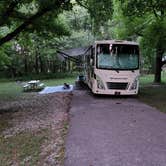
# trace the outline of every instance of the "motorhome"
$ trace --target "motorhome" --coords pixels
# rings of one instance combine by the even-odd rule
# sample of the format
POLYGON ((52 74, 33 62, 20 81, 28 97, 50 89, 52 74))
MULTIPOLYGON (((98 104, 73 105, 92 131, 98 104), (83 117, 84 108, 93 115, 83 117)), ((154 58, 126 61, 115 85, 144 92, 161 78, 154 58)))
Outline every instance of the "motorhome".
POLYGON ((87 84, 94 94, 99 94, 120 95, 136 95, 138 94, 139 84, 139 61, 140 57, 139 52, 139 47, 138 43, 130 41, 118 40, 104 40, 102 41, 97 41, 91 46, 87 50, 83 57, 84 70, 85 82, 87 84))

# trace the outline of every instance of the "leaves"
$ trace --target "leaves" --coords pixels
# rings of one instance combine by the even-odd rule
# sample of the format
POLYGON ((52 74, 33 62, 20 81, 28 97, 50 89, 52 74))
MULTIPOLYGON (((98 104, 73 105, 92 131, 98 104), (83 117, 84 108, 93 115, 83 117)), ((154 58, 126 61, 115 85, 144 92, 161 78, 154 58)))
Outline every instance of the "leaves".
MULTIPOLYGON (((71 9, 72 5, 71 6, 70 0, 65 1, 55 0, 47 0, 47 2, 44 0, 26 0, 16 1, 12 0, 14 1, 8 1, 8 3, 5 2, 7 1, 0 1, 0 8, 2 9, 0 13, 0 26, 4 25, 9 26, 10 26, 10 30, 11 30, 7 35, 0 39, 0 45, 4 44, 4 43, 9 41, 25 30, 25 29, 30 27, 32 30, 34 24, 36 24, 36 20, 39 19, 43 21, 38 21, 38 27, 42 27, 43 23, 47 23, 48 19, 51 20, 55 20, 62 11, 71 9)), ((58 27, 61 28, 62 26, 58 27)), ((48 24, 45 25, 48 26, 48 24)))

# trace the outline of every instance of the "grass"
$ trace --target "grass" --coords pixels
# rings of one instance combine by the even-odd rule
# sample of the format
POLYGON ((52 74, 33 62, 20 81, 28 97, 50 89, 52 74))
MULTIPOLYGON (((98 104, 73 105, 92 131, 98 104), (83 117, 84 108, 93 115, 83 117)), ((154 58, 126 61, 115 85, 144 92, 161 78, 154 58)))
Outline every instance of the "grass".
POLYGON ((12 81, 14 82, 0 82, 0 101, 1 99, 6 100, 11 100, 9 99, 14 100, 12 99, 16 98, 22 94, 22 87, 16 84, 16 82, 12 81))
MULTIPOLYGON (((23 95, 29 95, 21 92, 23 92, 23 90, 22 86, 17 83, 14 81, 10 81, 4 80, 6 81, 2 80, 2 82, 0 79, 0 100, 14 100, 14 99, 19 97, 23 95)), ((70 84, 74 84, 74 82, 76 79, 76 77, 72 76, 74 77, 63 78, 59 79, 55 79, 41 80, 41 82, 43 82, 46 86, 50 86, 63 85, 64 82, 65 84, 65 82, 70 84)))
MULTIPOLYGON (((56 153, 56 155, 52 158, 62 165, 63 161, 64 163, 65 149, 64 144, 62 141, 61 143, 57 141, 58 146, 56 148, 55 146, 54 139, 57 139, 57 135, 55 138, 52 138, 52 131, 49 127, 47 128, 39 130, 41 131, 34 132, 26 131, 7 138, 0 136, 0 166, 17 165, 21 166, 28 165, 41 165, 41 164, 45 158, 53 152, 54 154, 55 149, 50 149, 48 144, 53 143, 54 148, 59 149, 56 153), (44 146, 45 146, 49 149, 44 153, 44 157, 42 151, 44 146)), ((68 122, 64 122, 64 126, 62 132, 58 129, 61 134, 62 139, 65 140, 68 128, 68 122)))
POLYGON ((8 114, 10 113, 6 114, 2 115, 4 116, 0 116, 0 133, 7 128, 11 126, 10 124, 9 126, 9 120, 10 122, 11 115, 8 114))
MULTIPOLYGON (((140 90, 139 99, 144 102, 150 105, 155 107, 160 110, 164 112, 166 112, 166 90, 166 86, 163 85, 166 84, 166 76, 165 72, 164 75, 162 72, 162 84, 161 86, 157 86, 152 88, 152 85, 154 77, 153 75, 149 75, 141 76, 140 79, 140 90)), ((22 86, 18 85, 16 82, 12 81, 8 82, 3 80, 1 81, 0 82, 0 100, 13 100, 23 95, 28 95, 28 93, 22 93, 22 86)), ((40 81, 43 82, 46 86, 50 86, 63 85, 65 82, 70 84, 74 84, 74 82, 76 79, 77 78, 73 76, 71 77, 64 78, 58 79, 52 79, 44 80, 40 81)))
POLYGON ((162 84, 157 86, 154 86, 153 83, 154 76, 152 75, 148 75, 140 77, 140 91, 139 96, 138 96, 140 100, 156 108, 161 111, 166 113, 166 77, 162 77, 162 84))
MULTIPOLYGON (((12 113, 11 111, 3 113, 3 112, 0 107, 0 166, 15 165, 39 165, 42 159, 41 157, 41 153, 43 145, 44 144, 49 140, 51 135, 52 135, 51 131, 47 128, 34 133, 30 131, 25 131, 21 133, 14 135, 10 137, 6 138, 2 135, 3 131, 11 127, 10 120, 12 117, 12 113)), ((23 89, 22 86, 14 81, 0 80, 0 104, 2 105, 5 100, 6 103, 6 101, 10 103, 10 101, 19 101, 20 97, 27 96, 27 95, 31 96, 30 93, 23 93, 23 89)), ((59 79, 55 79, 41 80, 46 86, 50 86, 63 85, 66 81, 66 83, 73 84, 76 79, 74 76, 72 77, 63 78, 59 79)), ((59 157, 55 158, 60 161, 58 162, 63 162, 64 152, 64 147, 61 147, 59 157)), ((64 135, 67 131, 66 124, 64 124, 64 130, 65 132, 64 135)))
POLYGON ((74 84, 74 83, 76 79, 76 77, 72 77, 70 78, 56 79, 44 80, 42 81, 45 85, 50 86, 63 85, 64 83, 73 84, 74 84))
POLYGON ((41 145, 48 139, 47 136, 48 135, 47 131, 43 131, 45 130, 35 133, 22 133, 8 138, 0 137, 0 149, 1 147, 0 154, 0 165, 4 166, 7 165, 37 165, 38 162, 40 158, 41 149, 41 145))
MULTIPOLYGON (((149 85, 153 83, 154 79, 154 75, 150 74, 151 75, 145 75, 140 77, 140 85, 143 86, 149 85)), ((164 73, 162 73, 162 84, 165 84, 166 82, 166 74, 164 73)))
POLYGON ((141 76, 140 79, 140 85, 143 86, 150 84, 153 82, 153 75, 143 75, 145 76, 141 76))
MULTIPOLYGON (((152 89, 152 85, 154 77, 153 75, 149 75, 141 76, 140 79, 140 90, 139 99, 144 102, 150 105, 155 107, 160 110, 164 112, 166 112, 166 86, 164 86, 166 83, 166 76, 165 72, 164 75, 162 72, 162 85, 160 86, 153 86, 153 88, 152 89)), ((13 81, 8 82, 3 80, 4 81, 0 81, 0 100, 13 100, 23 95, 27 95, 29 94, 22 93, 22 87, 15 82, 13 81)), ((58 79, 52 79, 44 80, 40 81, 43 82, 46 86, 50 86, 63 85, 65 82, 70 84, 74 84, 74 82, 76 79, 77 78, 73 76, 71 77, 64 78, 58 79)))

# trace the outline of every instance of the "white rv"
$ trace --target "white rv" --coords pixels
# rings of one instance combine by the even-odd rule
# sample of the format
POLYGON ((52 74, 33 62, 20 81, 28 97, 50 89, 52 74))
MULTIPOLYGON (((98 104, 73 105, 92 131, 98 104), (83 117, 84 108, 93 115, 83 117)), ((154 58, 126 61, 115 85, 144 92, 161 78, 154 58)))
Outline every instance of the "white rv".
POLYGON ((86 52, 83 59, 84 61, 84 71, 85 81, 94 94, 99 94, 122 95, 134 95, 138 94, 139 82, 138 78, 139 76, 139 47, 138 43, 129 41, 117 40, 106 40, 102 41, 96 41, 94 45, 90 47, 89 48, 86 52))

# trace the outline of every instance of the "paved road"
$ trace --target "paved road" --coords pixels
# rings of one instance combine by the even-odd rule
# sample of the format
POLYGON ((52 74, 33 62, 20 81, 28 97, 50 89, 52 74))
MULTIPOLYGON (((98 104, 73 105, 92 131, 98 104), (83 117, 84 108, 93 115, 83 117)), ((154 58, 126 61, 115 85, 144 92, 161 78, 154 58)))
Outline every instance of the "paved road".
POLYGON ((65 166, 166 166, 166 114, 156 111, 155 109, 140 102, 134 98, 122 98, 100 97, 94 97, 87 91, 77 91, 74 91, 71 112, 71 118, 70 127, 67 139, 66 148, 66 155, 65 166))

